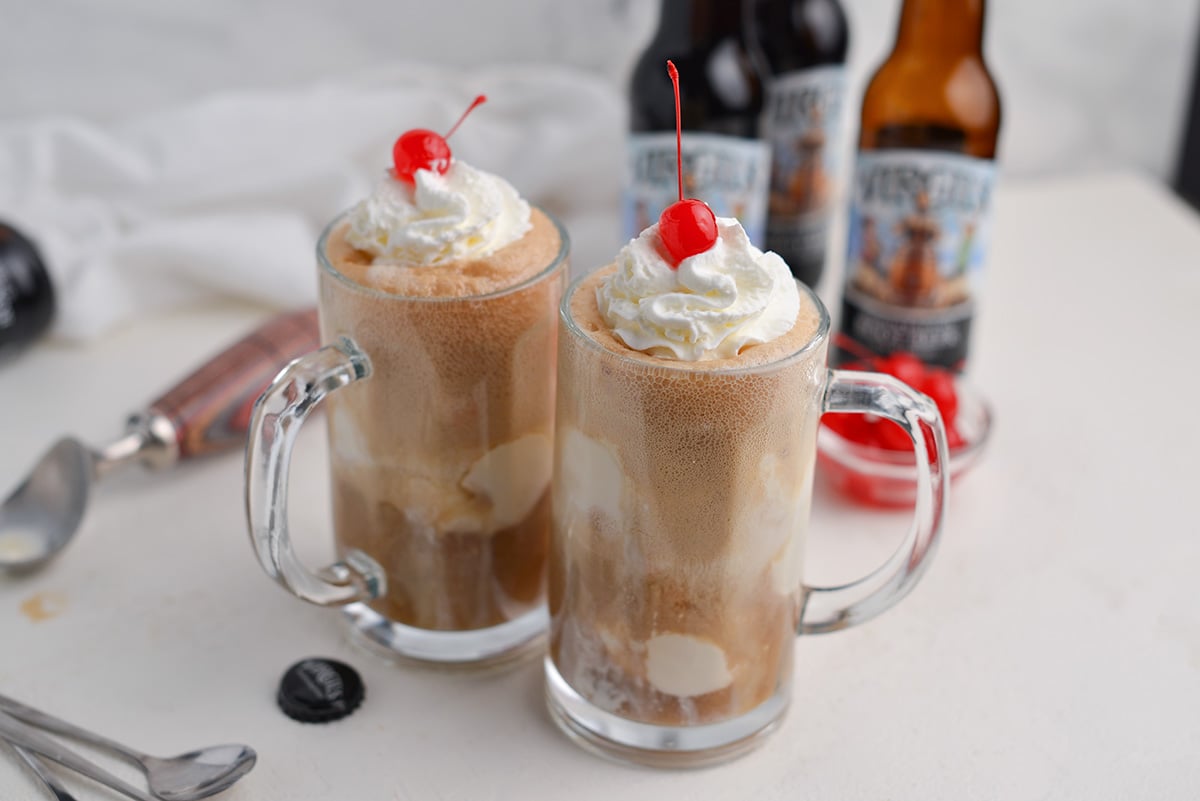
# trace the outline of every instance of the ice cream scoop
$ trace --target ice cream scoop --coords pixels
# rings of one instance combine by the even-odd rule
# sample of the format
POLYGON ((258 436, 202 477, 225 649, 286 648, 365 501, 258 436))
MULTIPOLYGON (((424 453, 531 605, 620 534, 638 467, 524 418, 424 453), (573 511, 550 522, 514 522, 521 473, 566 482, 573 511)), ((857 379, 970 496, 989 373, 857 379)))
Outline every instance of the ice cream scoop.
POLYGON ((72 539, 80 525, 93 483, 130 463, 139 462, 152 469, 168 468, 184 458, 242 448, 254 401, 280 369, 293 359, 320 345, 315 310, 309 309, 275 317, 201 366, 147 407, 130 418, 125 435, 97 450, 71 437, 59 440, 39 460, 22 483, 0 505, 0 572, 21 572, 35 570, 54 556, 72 539))

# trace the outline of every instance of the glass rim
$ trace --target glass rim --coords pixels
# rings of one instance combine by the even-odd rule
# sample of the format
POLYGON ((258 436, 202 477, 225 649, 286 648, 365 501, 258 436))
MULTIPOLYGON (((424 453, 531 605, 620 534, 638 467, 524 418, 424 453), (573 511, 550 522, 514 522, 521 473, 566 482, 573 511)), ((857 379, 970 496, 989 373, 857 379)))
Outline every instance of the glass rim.
POLYGON ((584 342, 586 346, 625 362, 663 371, 709 375, 730 375, 756 373, 780 367, 808 356, 828 339, 831 326, 831 317, 825 305, 813 290, 798 279, 793 278, 800 292, 807 297, 818 313, 819 321, 815 333, 798 348, 770 361, 758 364, 742 366, 736 365, 725 367, 697 370, 693 367, 697 362, 659 357, 639 351, 631 351, 654 360, 652 362, 607 348, 580 327, 571 312, 571 300, 585 281, 599 271, 612 265, 607 265, 575 278, 563 294, 559 307, 559 316, 571 336, 584 342))
POLYGON ((542 207, 529 204, 544 214, 558 233, 560 242, 558 251, 546 266, 535 274, 516 284, 482 294, 449 296, 417 296, 393 293, 360 284, 339 271, 330 261, 327 255, 327 244, 331 233, 347 219, 353 209, 348 209, 338 214, 326 225, 318 239, 316 247, 318 265, 327 274, 351 290, 371 297, 418 303, 436 304, 469 301, 480 301, 500 298, 520 291, 536 284, 553 274, 567 263, 570 250, 570 241, 568 232, 557 217, 542 207))

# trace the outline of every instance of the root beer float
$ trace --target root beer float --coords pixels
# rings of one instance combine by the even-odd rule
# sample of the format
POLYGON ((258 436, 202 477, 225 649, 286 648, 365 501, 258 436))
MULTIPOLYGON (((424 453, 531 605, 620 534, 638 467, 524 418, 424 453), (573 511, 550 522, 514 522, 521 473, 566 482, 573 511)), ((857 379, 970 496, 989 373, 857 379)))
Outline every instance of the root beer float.
MULTIPOLYGON (((933 402, 888 375, 826 369, 830 318, 815 295, 795 279, 781 257, 754 247, 735 218, 719 218, 701 201, 684 199, 681 179, 678 201, 618 253, 615 262, 574 283, 560 305, 559 363, 549 582, 550 650, 544 664, 547 700, 553 721, 577 743, 606 756, 659 766, 695 766, 725 760, 751 749, 780 721, 790 701, 795 636, 838 630, 869 619, 902 598, 920 577, 940 530, 946 505, 945 432, 933 402), (866 412, 896 422, 913 443, 921 491, 907 539, 886 564, 858 581, 831 588, 803 585, 803 560, 819 420, 825 412, 866 412)), ((669 61, 668 71, 677 86, 678 73, 669 61)))
POLYGON ((531 611, 542 601, 549 518, 548 495, 552 453, 553 382, 539 376, 554 365, 554 307, 562 290, 559 280, 519 288, 556 261, 563 244, 558 227, 541 211, 531 208, 506 181, 451 158, 443 137, 412 130, 396 140, 393 170, 326 236, 324 253, 336 272, 322 271, 320 285, 327 334, 337 334, 335 320, 353 320, 359 345, 372 354, 373 379, 331 397, 329 429, 335 523, 339 547, 370 552, 388 574, 387 592, 370 606, 389 620, 424 629, 461 630, 491 627, 531 611), (391 296, 424 300, 397 307, 391 296))
POLYGON ((270 576, 306 601, 343 607, 353 635, 391 656, 443 664, 487 664, 528 652, 546 631, 545 570, 548 549, 558 303, 566 280, 568 242, 564 231, 550 216, 529 205, 507 181, 453 158, 445 136, 417 128, 396 139, 392 162, 370 195, 327 226, 317 248, 322 349, 291 365, 261 400, 248 461, 248 515, 260 560, 270 576), (292 441, 286 428, 326 398, 334 532, 339 562, 317 574, 308 573, 289 550, 286 519, 286 468, 292 441))
MULTIPOLYGON (((823 353, 815 353, 796 369, 755 371, 803 350, 816 333, 822 317, 808 297, 801 295, 784 260, 754 247, 735 218, 717 218, 701 200, 684 199, 681 181, 680 200, 620 252, 615 262, 588 277, 570 293, 568 328, 581 334, 561 338, 554 546, 551 562, 552 662, 561 679, 599 708, 638 722, 672 725, 708 724, 741 715, 765 703, 789 676, 799 609, 801 539, 807 522, 812 463, 811 448, 818 418, 803 414, 824 378, 823 353)), ((673 82, 679 74, 668 61, 673 82)))

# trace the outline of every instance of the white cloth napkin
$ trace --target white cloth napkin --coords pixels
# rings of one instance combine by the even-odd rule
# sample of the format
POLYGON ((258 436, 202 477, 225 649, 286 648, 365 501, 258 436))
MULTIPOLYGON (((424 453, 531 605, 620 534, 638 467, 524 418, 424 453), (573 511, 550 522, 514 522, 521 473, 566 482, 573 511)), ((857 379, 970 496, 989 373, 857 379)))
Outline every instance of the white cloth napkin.
POLYGON ((624 110, 618 90, 599 76, 556 68, 501 68, 472 72, 412 65, 302 88, 222 93, 200 101, 105 124, 70 118, 48 118, 0 123, 0 217, 15 224, 40 245, 60 296, 55 334, 72 339, 89 339, 127 320, 218 297, 238 297, 282 308, 315 303, 315 241, 324 224, 368 193, 390 162, 392 142, 403 131, 417 126, 445 132, 477 93, 487 93, 490 102, 475 111, 449 140, 456 157, 507 178, 525 197, 561 218, 571 234, 573 271, 583 273, 611 259, 615 252, 624 110))

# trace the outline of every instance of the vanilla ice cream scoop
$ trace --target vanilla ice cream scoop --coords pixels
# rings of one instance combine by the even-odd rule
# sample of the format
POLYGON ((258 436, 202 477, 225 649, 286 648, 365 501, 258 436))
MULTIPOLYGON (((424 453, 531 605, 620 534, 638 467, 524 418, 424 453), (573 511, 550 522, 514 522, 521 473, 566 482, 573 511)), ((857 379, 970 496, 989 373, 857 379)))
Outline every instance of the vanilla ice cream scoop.
POLYGON ((517 524, 529 514, 549 485, 553 462, 553 449, 550 437, 544 434, 534 433, 501 445, 487 452, 474 463, 462 481, 463 488, 474 494, 486 497, 491 503, 490 529, 495 531, 517 524))

